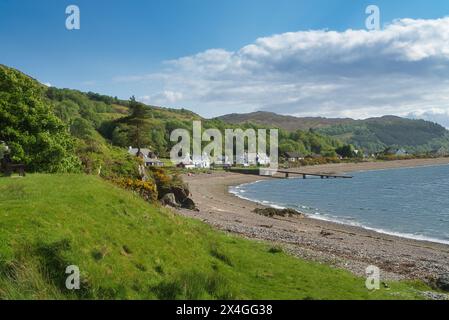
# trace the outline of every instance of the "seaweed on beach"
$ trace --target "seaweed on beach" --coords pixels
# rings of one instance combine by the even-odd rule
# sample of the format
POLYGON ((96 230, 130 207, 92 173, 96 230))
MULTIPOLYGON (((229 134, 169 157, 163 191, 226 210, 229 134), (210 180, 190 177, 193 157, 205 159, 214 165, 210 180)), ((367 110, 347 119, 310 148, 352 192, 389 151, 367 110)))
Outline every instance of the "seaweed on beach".
POLYGON ((267 208, 257 208, 252 211, 257 214, 269 217, 273 217, 278 216, 284 217, 288 216, 289 217, 298 216, 302 216, 302 213, 290 208, 285 209, 267 208))

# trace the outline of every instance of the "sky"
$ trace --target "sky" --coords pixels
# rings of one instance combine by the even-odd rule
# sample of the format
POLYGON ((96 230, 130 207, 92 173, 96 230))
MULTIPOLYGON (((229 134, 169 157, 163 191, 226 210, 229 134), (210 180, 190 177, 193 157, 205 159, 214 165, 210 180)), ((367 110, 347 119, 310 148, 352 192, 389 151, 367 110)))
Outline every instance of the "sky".
POLYGON ((138 0, 127 1, 106 0, 0 0, 0 63, 16 68, 48 85, 96 92, 126 99, 133 95, 139 100, 148 104, 190 109, 206 117, 263 110, 287 115, 365 118, 389 114, 428 119, 449 127, 449 1, 445 0, 380 0, 376 1, 352 0, 138 0), (365 10, 368 5, 376 5, 380 8, 381 30, 367 31, 365 24, 367 17, 365 10), (76 4, 80 10, 80 30, 66 30, 66 8, 76 4))

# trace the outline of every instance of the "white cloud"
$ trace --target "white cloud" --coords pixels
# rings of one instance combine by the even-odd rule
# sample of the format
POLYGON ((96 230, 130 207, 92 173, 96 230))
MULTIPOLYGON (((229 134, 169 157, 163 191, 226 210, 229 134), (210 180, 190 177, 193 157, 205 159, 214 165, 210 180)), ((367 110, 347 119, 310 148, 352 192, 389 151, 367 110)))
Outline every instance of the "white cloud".
POLYGON ((449 17, 435 20, 400 19, 393 22, 380 31, 350 30, 343 32, 320 30, 292 32, 261 38, 237 51, 229 51, 221 49, 212 49, 193 55, 166 62, 163 70, 157 73, 116 78, 117 82, 158 82, 164 90, 160 92, 149 93, 149 100, 164 102, 190 108, 206 116, 212 116, 233 112, 246 112, 256 110, 268 110, 284 114, 326 116, 330 117, 347 116, 362 118, 387 114, 408 115, 419 111, 423 115, 430 110, 444 110, 447 117, 449 108, 449 17))
POLYGON ((144 96, 138 98, 138 100, 144 103, 155 105, 172 106, 182 99, 183 98, 183 94, 179 92, 169 91, 164 91, 152 95, 148 95, 144 96))
POLYGON ((407 117, 414 119, 422 119, 438 123, 444 126, 449 129, 449 110, 447 109, 443 109, 433 108, 429 110, 420 110, 412 112, 407 115, 407 117))

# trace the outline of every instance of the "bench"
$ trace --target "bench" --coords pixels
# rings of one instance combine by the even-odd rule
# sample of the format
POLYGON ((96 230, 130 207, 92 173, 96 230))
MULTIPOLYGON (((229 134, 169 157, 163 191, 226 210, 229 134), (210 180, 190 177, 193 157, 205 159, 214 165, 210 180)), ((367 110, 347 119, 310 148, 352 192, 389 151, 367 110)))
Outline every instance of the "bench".
POLYGON ((23 164, 14 164, 2 162, 0 165, 0 172, 3 172, 4 175, 8 177, 12 175, 14 173, 18 173, 19 175, 20 176, 25 177, 25 165, 23 164))

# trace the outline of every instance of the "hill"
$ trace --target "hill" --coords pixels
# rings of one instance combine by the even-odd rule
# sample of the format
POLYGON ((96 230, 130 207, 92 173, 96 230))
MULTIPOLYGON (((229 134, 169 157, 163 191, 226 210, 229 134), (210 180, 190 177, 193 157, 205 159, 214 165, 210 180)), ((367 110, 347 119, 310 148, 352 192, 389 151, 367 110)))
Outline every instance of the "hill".
MULTIPOLYGON (((13 84, 0 87, 0 95, 10 97, 19 92, 31 92, 33 101, 38 101, 45 111, 58 125, 59 130, 64 131, 64 135, 54 135, 41 125, 41 129, 46 136, 65 136, 63 148, 57 148, 61 154, 60 158, 42 156, 43 161, 51 159, 58 164, 52 164, 53 172, 72 172, 83 171, 87 173, 101 172, 105 176, 122 175, 121 168, 125 168, 125 175, 137 175, 132 170, 133 165, 126 153, 127 147, 136 145, 136 128, 130 121, 129 101, 90 92, 85 93, 76 90, 47 87, 17 70, 0 65, 0 74, 3 82, 13 84), (66 133, 70 134, 70 140, 66 133)), ((192 120, 201 120, 204 128, 217 128, 224 134, 225 129, 241 128, 246 129, 251 128, 256 129, 268 127, 262 123, 230 124, 218 119, 206 119, 186 109, 173 109, 145 105, 145 118, 142 123, 140 137, 142 146, 151 148, 161 157, 168 157, 171 149, 175 142, 170 142, 170 133, 175 129, 181 128, 192 131, 192 120)), ((341 146, 341 142, 319 133, 301 131, 289 132, 282 129, 279 136, 280 152, 297 151, 306 154, 320 154, 324 156, 335 157, 335 149, 341 146)), ((36 153, 37 139, 28 135, 39 130, 16 122, 6 122, 3 127, 8 129, 0 133, 0 139, 11 145, 15 161, 25 163, 33 171, 46 172, 48 165, 27 157, 27 155, 36 153), (21 134, 28 137, 18 144, 16 136, 21 134), (9 136, 8 131, 18 132, 15 136, 9 136)), ((0 114, 7 115, 5 119, 15 119, 16 113, 33 114, 28 102, 23 103, 30 109, 18 111, 12 98, 3 100, 0 106, 0 114)))
POLYGON ((335 119, 319 117, 302 117, 302 118, 291 116, 281 115, 270 112, 259 111, 257 112, 242 114, 231 114, 218 117, 218 119, 227 123, 238 124, 249 123, 253 123, 265 126, 272 126, 293 132, 294 131, 301 130, 306 131, 312 128, 315 129, 340 124, 349 123, 353 121, 352 119, 335 118, 335 119))
POLYGON ((430 153, 442 148, 448 149, 449 143, 449 132, 444 127, 432 122, 421 120, 414 120, 391 116, 385 116, 380 118, 372 118, 364 120, 359 120, 346 124, 335 125, 320 129, 319 132, 336 138, 343 142, 353 144, 367 152, 374 153, 381 152, 387 148, 402 148, 411 153, 430 153))
MULTIPOLYGON (((55 107, 56 114, 70 126, 71 132, 75 137, 80 138, 89 145, 92 141, 105 140, 117 147, 126 148, 131 145, 135 145, 135 136, 134 127, 128 122, 129 111, 129 101, 122 101, 109 97, 91 93, 83 93, 75 90, 51 88, 47 92, 47 96, 55 107), (70 116, 66 114, 68 110, 79 110, 70 116), (80 130, 79 126, 88 128, 80 130)), ((192 131, 192 121, 201 121, 204 129, 212 128, 220 130, 224 136, 225 129, 233 129, 237 128, 248 129, 270 128, 262 123, 255 122, 239 124, 231 124, 218 119, 206 119, 186 109, 171 109, 155 106, 144 105, 146 112, 145 118, 141 127, 142 133, 140 137, 143 144, 153 149, 162 157, 168 157, 171 147, 176 143, 170 141, 170 135, 173 130, 180 128, 192 131)), ((279 135, 279 145, 281 154, 286 151, 298 151, 304 154, 320 154, 331 157, 335 157, 335 149, 342 145, 339 141, 318 132, 300 131, 291 132, 282 129, 279 135)))
POLYGON ((0 178, 0 218, 2 229, 0 236, 0 299, 255 299, 405 299, 422 298, 418 291, 430 289, 420 283, 402 282, 390 282, 389 288, 369 293, 365 287, 365 281, 346 272, 323 265, 305 261, 289 256, 266 244, 247 240, 216 231, 202 222, 181 217, 167 210, 149 204, 130 192, 120 189, 98 177, 83 175, 51 175, 33 174, 24 179, 0 178), (81 290, 70 291, 65 288, 66 268, 69 264, 78 266, 81 272, 81 290))
MULTIPOLYGON (((26 164, 28 172, 72 172, 101 173, 104 177, 123 176, 137 176, 137 163, 127 153, 128 146, 133 145, 132 132, 125 121, 129 114, 129 101, 90 92, 86 93, 75 90, 48 87, 18 70, 0 64, 0 141, 4 141, 10 148, 12 161, 26 164)), ((170 147, 169 133, 172 128, 191 126, 191 121, 202 118, 186 109, 171 109, 152 106, 146 106, 147 110, 146 123, 145 142, 160 154, 165 156, 170 147)))
POLYGON ((386 116, 378 118, 370 118, 365 120, 341 119, 311 118, 302 118, 290 116, 285 116, 267 112, 257 112, 246 114, 232 114, 219 117, 220 120, 234 124, 259 123, 267 126, 278 127, 291 132, 298 130, 307 130, 312 129, 316 132, 333 138, 347 144, 351 144, 369 153, 376 153, 384 151, 387 148, 403 148, 411 153, 429 153, 440 149, 449 147, 449 132, 444 127, 432 122, 421 120, 415 120, 391 116, 386 116))
MULTIPOLYGON (((33 171, 74 172, 82 170, 88 173, 96 172, 101 168, 111 168, 110 164, 120 162, 123 167, 130 167, 125 148, 135 144, 135 130, 129 123, 129 101, 90 92, 86 93, 69 89, 48 88, 17 70, 0 65, 0 111, 2 111, 0 139, 10 144, 15 161, 26 163, 33 171), (28 116, 34 113, 41 112, 41 124, 28 116), (72 138, 71 140, 64 131, 64 126, 72 138), (51 163, 45 163, 51 158, 51 163)), ((232 114, 213 119, 206 119, 186 109, 172 109, 155 106, 145 106, 146 114, 143 129, 143 145, 150 147, 162 157, 167 157, 174 143, 170 141, 170 134, 174 129, 181 128, 192 130, 192 120, 201 120, 204 128, 217 128, 223 132, 227 128, 280 128, 279 143, 281 154, 288 151, 295 151, 304 154, 320 154, 327 157, 335 157, 335 150, 346 144, 351 144, 367 153, 377 153, 389 148, 403 148, 411 153, 431 153, 437 150, 449 150, 449 132, 440 125, 422 120, 413 120, 390 116, 363 120, 341 119, 329 119, 318 117, 299 118, 266 112, 258 112, 247 114, 232 114)), ((106 172, 105 175, 117 175, 117 172, 106 172)))

